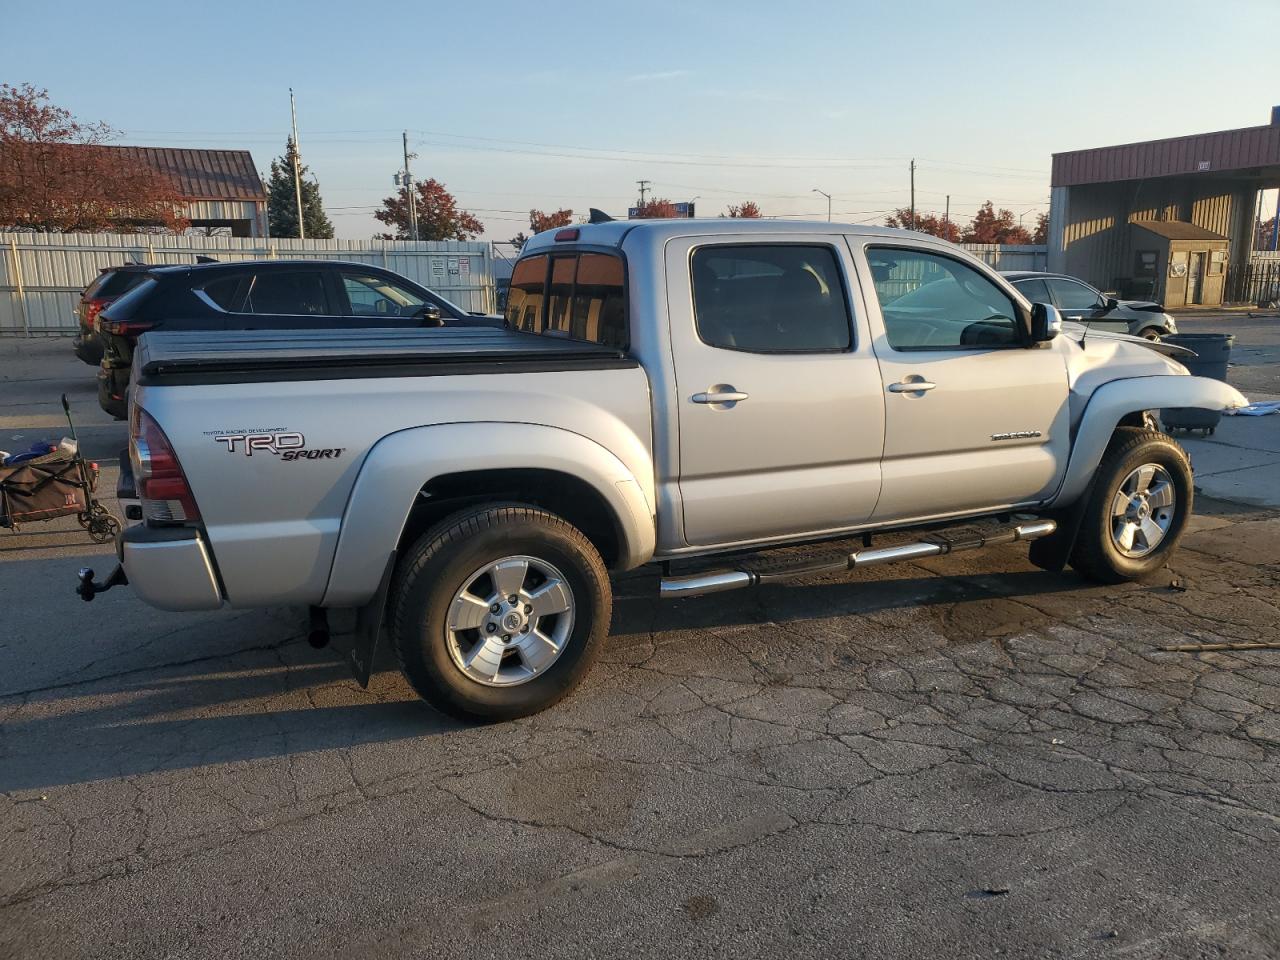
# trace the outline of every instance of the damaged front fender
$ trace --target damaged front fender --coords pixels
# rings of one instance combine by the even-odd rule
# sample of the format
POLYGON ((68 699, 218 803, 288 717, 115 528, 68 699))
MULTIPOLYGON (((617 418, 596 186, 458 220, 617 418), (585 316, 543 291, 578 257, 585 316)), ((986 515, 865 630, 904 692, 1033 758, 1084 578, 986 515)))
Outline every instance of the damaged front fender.
POLYGON ((1111 381, 1098 387, 1090 397, 1075 432, 1071 454, 1064 480, 1054 501, 1054 506, 1065 506, 1075 502, 1086 490, 1117 427, 1126 415, 1147 410, 1176 407, 1222 411, 1242 408, 1249 403, 1239 391, 1227 384, 1210 378, 1173 375, 1159 375, 1111 381))

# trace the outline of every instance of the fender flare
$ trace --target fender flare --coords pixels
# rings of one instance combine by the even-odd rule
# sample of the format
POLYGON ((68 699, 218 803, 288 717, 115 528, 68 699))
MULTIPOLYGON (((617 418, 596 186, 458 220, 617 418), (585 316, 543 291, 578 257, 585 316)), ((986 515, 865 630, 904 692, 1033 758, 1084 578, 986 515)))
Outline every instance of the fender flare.
POLYGON ((643 483, 618 457, 592 439, 560 428, 535 424, 504 422, 467 422, 414 427, 385 436, 370 449, 357 476, 345 509, 322 606, 361 606, 375 594, 388 558, 394 551, 419 490, 430 480, 447 474, 480 470, 543 469, 569 474, 589 484, 610 507, 621 539, 617 569, 631 569, 648 561, 654 552, 656 532, 651 476, 643 483))
POLYGON ((1203 377, 1168 374, 1111 381, 1100 386, 1089 399, 1076 429, 1070 458, 1063 482, 1054 501, 1054 506, 1069 506, 1084 494, 1122 418, 1127 414, 1139 411, 1169 407, 1185 407, 1220 411, 1246 406, 1248 402, 1236 389, 1221 381, 1203 377))

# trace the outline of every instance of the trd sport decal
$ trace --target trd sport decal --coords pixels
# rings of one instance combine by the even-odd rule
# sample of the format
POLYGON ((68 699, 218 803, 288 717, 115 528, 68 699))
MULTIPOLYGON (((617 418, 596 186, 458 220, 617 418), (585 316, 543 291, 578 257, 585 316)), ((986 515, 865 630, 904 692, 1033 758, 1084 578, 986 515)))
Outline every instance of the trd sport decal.
POLYGON ((213 437, 214 441, 225 445, 228 453, 242 453, 246 456, 266 454, 276 456, 285 461, 328 459, 338 459, 346 448, 307 448, 304 435, 296 432, 265 432, 261 433, 216 433, 213 437))

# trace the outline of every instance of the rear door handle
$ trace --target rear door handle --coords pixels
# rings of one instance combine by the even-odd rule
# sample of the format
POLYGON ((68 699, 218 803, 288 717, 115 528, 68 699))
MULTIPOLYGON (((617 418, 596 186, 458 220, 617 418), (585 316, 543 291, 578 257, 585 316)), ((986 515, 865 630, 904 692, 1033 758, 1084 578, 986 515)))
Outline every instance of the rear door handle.
POLYGON ((703 404, 719 404, 734 403, 748 399, 750 394, 729 389, 724 389, 713 391, 697 393, 691 397, 692 402, 703 404))
POLYGON ((922 379, 914 381, 903 381, 890 384, 887 388, 889 392, 898 393, 910 393, 930 391, 936 388, 937 384, 922 379))

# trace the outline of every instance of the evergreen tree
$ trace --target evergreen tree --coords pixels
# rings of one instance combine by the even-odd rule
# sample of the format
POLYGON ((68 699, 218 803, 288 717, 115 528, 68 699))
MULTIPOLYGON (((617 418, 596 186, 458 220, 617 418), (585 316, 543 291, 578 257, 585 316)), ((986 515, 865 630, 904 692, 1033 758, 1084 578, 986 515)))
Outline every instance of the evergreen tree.
MULTIPOLYGON (((294 143, 291 136, 287 142, 285 155, 272 160, 267 186, 269 227, 271 236, 277 238, 297 238, 299 234, 295 188, 293 173, 294 143)), ((302 201, 306 239, 331 239, 334 235, 333 225, 324 212, 318 183, 307 177, 308 169, 304 164, 300 169, 302 201)))

